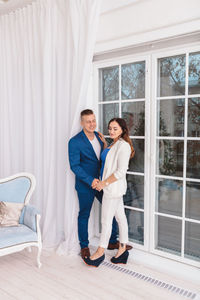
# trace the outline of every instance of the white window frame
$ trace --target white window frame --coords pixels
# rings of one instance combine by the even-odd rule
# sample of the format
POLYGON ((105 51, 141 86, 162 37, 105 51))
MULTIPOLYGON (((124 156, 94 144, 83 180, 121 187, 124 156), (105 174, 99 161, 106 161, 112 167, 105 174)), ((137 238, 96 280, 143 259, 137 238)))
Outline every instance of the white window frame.
MULTIPOLYGON (((140 61, 146 61, 145 97, 145 167, 145 178, 144 201, 144 246, 136 243, 132 243, 134 248, 161 257, 173 260, 174 261, 183 263, 191 266, 200 267, 200 262, 155 249, 155 226, 154 222, 155 208, 155 184, 156 176, 155 178, 156 170, 156 125, 157 113, 156 109, 157 95, 157 61, 159 58, 177 55, 180 54, 196 52, 200 50, 200 42, 199 42, 183 45, 183 44, 159 50, 151 50, 140 55, 136 54, 116 57, 112 59, 107 59, 100 61, 94 62, 93 73, 93 93, 96 105, 95 110, 97 113, 97 120, 98 118, 99 92, 99 69, 128 63, 132 63, 140 61)), ((98 238, 100 236, 99 231, 99 210, 100 206, 96 201, 95 206, 95 234, 98 238)), ((177 139, 184 140, 184 144, 186 141, 186 136, 177 139)), ((185 132, 186 134, 187 117, 185 120, 185 132)), ((185 162, 186 157, 184 152, 184 169, 186 165, 185 162)), ((199 140, 199 138, 190 138, 190 140, 199 140)), ((172 179, 179 179, 179 177, 169 177, 172 179)), ((192 95, 192 98, 196 96, 200 97, 199 93, 198 95, 192 95)), ((185 205, 185 194, 184 199, 183 208, 185 205)), ((177 98, 184 98, 181 96, 177 96, 177 98)), ((192 181, 200 182, 198 179, 192 181)), ((179 217, 173 216, 174 218, 179 219, 179 217)), ((188 80, 186 77, 186 87, 188 80)), ((165 178, 161 175, 157 177, 165 178)), ((133 210, 137 211, 139 209, 135 208, 133 210)), ((185 228, 182 232, 183 237, 185 228)), ((108 103, 113 103, 112 101, 108 101, 108 103)), ((200 223, 200 221, 195 221, 196 223, 200 223)), ((121 81, 119 77, 119 85, 121 81)), ((124 100, 124 102, 128 102, 128 100, 124 100)), ((185 109, 185 117, 187 112, 185 109)), ((187 99, 188 94, 185 94, 187 99)), ((182 238, 182 243, 185 241, 182 238)), ((185 211, 182 212, 184 215, 185 211)))
MULTIPOLYGON (((191 265, 198 267, 200 267, 200 262, 190 259, 183 257, 184 253, 184 246, 185 224, 185 220, 192 222, 192 220, 184 217, 185 213, 185 196, 186 162, 187 140, 186 136, 187 130, 187 118, 188 112, 187 108, 188 98, 195 97, 200 97, 200 94, 195 95, 188 95, 188 61, 189 53, 198 52, 200 51, 200 44, 197 46, 190 45, 180 49, 173 49, 160 51, 157 53, 152 54, 152 91, 151 100, 152 98, 151 117, 152 121, 151 134, 152 140, 151 147, 152 159, 151 163, 153 176, 151 176, 150 189, 151 199, 153 199, 151 206, 150 217, 151 215, 151 232, 153 233, 153 237, 150 243, 150 252, 154 254, 158 255, 191 265), (176 140, 180 140, 184 141, 184 146, 183 177, 170 176, 160 175, 156 175, 156 145, 157 137, 156 139, 157 127, 157 98, 168 99, 176 99, 185 98, 185 112, 184 133, 184 137, 165 137, 165 139, 176 140), (182 216, 180 217, 171 214, 171 218, 178 220, 182 220, 182 235, 181 256, 175 255, 161 250, 155 249, 155 243, 156 239, 155 232, 155 215, 157 215, 169 217, 169 214, 159 213, 155 211, 156 201, 156 178, 162 178, 166 179, 168 178, 176 180, 183 180, 183 203, 182 216), (173 56, 182 54, 186 54, 186 66, 185 95, 179 96, 161 97, 157 97, 157 77, 158 59, 160 58, 173 56)), ((200 179, 187 179, 193 182, 199 182, 200 184, 200 179)), ((188 140, 200 140, 200 137, 192 137, 188 140)), ((200 224, 200 220, 195 220, 195 224, 196 223, 200 224)))
MULTIPOLYGON (((149 103, 150 95, 149 93, 150 89, 150 78, 149 73, 150 59, 150 55, 133 55, 123 58, 118 58, 101 62, 94 63, 93 77, 94 75, 94 96, 96 100, 95 103, 96 104, 97 118, 98 120, 98 105, 104 103, 109 103, 107 104, 115 103, 119 103, 119 116, 121 116, 121 103, 128 102, 134 102, 145 101, 145 133, 144 137, 138 136, 134 136, 135 139, 139 139, 144 138, 145 151, 144 164, 144 173, 134 172, 127 172, 133 175, 144 176, 144 209, 137 208, 126 206, 124 207, 131 210, 136 211, 144 211, 144 245, 137 243, 132 242, 135 249, 138 249, 148 251, 149 247, 149 217, 148 219, 149 203, 148 198, 149 192, 149 188, 146 183, 149 181, 149 165, 148 161, 150 158, 148 154, 150 151, 150 101, 149 103), (133 99, 121 100, 121 73, 119 67, 119 100, 115 101, 105 101, 99 102, 99 69, 114 66, 119 66, 123 64, 134 63, 141 61, 145 61, 145 98, 137 99, 133 99)), ((99 218, 99 206, 95 204, 95 219, 98 220, 99 218)), ((99 237, 99 224, 96 224, 95 231, 95 235, 99 237)))

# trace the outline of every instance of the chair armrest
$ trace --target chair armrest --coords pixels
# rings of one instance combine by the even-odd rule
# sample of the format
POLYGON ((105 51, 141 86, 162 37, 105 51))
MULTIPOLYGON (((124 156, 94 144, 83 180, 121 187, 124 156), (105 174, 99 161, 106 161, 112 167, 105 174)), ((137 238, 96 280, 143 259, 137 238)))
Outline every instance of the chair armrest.
POLYGON ((28 205, 25 206, 24 219, 24 225, 28 226, 31 229, 36 232, 37 232, 37 223, 36 216, 39 214, 37 210, 34 206, 28 205))

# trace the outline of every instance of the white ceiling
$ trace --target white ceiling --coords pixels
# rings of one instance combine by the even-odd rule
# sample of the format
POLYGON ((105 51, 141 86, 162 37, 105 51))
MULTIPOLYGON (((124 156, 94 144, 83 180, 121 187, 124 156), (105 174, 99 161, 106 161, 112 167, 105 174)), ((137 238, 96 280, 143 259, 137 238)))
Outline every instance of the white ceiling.
MULTIPOLYGON (((2 14, 6 14, 7 12, 12 11, 19 8, 23 7, 32 2, 37 0, 0 0, 0 15, 2 14)), ((102 0, 102 2, 101 13, 103 14, 118 8, 120 8, 127 5, 135 3, 142 0, 102 0)))

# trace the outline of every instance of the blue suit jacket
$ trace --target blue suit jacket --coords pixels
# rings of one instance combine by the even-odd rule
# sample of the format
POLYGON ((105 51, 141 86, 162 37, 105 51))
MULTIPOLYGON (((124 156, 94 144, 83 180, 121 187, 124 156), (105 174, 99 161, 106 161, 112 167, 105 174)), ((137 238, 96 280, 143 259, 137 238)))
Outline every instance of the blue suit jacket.
MULTIPOLYGON (((100 168, 100 163, 90 142, 85 134, 83 130, 70 139, 68 146, 69 154, 69 160, 71 169, 74 173, 76 182, 75 187, 78 192, 85 193, 89 191, 95 191, 91 187, 92 181, 93 183, 94 178, 99 178, 100 168)), ((100 139, 97 132, 94 132, 101 146, 101 152, 103 149, 103 143, 100 139)))

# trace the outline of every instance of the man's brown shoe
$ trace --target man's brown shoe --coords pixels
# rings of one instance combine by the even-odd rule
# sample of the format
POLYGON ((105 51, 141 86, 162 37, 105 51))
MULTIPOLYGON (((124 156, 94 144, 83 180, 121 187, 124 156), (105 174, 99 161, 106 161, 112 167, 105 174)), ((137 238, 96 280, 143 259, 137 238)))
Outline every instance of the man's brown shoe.
MULTIPOLYGON (((118 240, 115 244, 109 243, 109 244, 107 249, 110 250, 119 249, 119 242, 118 240)), ((126 246, 126 250, 131 250, 133 247, 132 246, 127 244, 126 246)))
POLYGON ((90 257, 90 251, 88 247, 84 247, 86 248, 82 248, 81 251, 81 257, 84 258, 87 256, 88 257, 90 257))

